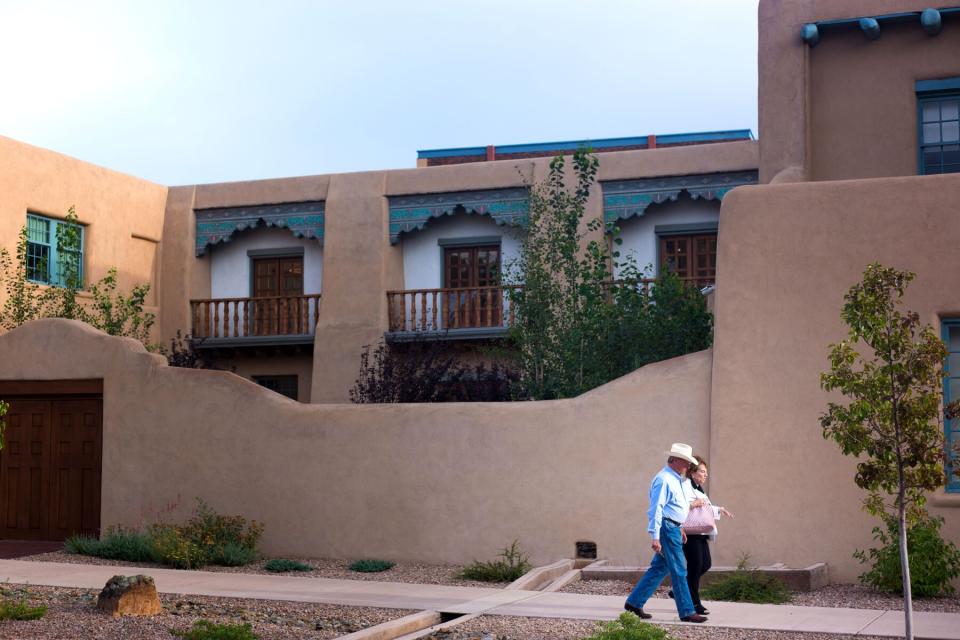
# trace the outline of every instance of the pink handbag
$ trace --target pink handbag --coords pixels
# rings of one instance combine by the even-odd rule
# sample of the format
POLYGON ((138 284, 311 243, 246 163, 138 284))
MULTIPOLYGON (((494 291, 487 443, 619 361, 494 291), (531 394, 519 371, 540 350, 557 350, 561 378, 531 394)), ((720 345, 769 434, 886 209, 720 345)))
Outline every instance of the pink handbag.
POLYGON ((709 503, 702 506, 690 509, 688 516, 682 526, 682 530, 689 535, 692 534, 697 535, 708 534, 712 533, 715 528, 716 524, 713 508, 709 503))

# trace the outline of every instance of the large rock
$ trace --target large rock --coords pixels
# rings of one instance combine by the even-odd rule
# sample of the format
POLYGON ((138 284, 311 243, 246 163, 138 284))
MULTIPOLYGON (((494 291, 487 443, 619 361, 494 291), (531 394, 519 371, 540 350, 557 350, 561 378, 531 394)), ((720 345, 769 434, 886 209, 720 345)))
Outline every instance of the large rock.
POLYGON ((97 607, 108 612, 115 617, 130 615, 141 616, 149 616, 156 615, 162 612, 162 608, 155 585, 154 580, 151 576, 143 575, 128 576, 116 575, 109 580, 99 595, 97 603, 97 607))

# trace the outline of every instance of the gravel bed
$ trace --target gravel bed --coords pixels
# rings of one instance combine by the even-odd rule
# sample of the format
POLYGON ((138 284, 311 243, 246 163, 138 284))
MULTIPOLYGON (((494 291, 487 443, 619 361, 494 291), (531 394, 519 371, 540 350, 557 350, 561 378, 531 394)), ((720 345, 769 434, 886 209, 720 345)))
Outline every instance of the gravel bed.
MULTIPOLYGON (((901 597, 883 593, 859 584, 833 584, 811 592, 794 592, 790 605, 865 609, 894 610, 903 610, 903 602, 901 597)), ((565 587, 561 591, 569 593, 627 596, 633 588, 635 584, 619 580, 581 580, 565 587)), ((913 598, 913 611, 960 613, 960 596, 955 595, 947 597, 925 598, 913 598)), ((661 587, 653 597, 667 597, 667 588, 661 587)))
POLYGON ((160 599, 165 611, 154 617, 130 617, 114 618, 95 609, 97 590, 33 586, 2 586, 7 598, 24 598, 31 606, 46 605, 49 611, 42 619, 33 621, 0 621, 0 639, 73 640, 80 638, 96 638, 102 640, 173 640, 170 630, 187 630, 198 620, 204 619, 223 624, 250 623, 254 631, 263 640, 292 640, 296 639, 327 640, 407 615, 413 611, 304 603, 161 594, 160 599))
MULTIPOLYGON (((597 623, 589 621, 501 616, 488 615, 479 617, 447 630, 437 632, 426 637, 432 640, 578 640, 594 633, 597 623)), ((672 639, 679 640, 889 640, 876 637, 811 633, 783 632, 764 630, 735 629, 694 625, 656 625, 666 630, 672 639)))
MULTIPOLYGON (((286 557, 315 567, 312 571, 304 572, 295 571, 280 573, 269 572, 263 567, 268 559, 263 559, 249 565, 238 567, 206 566, 201 570, 215 572, 274 575, 289 577, 323 578, 444 585, 472 587, 504 588, 509 583, 491 583, 460 579, 458 575, 462 572, 464 566, 452 565, 433 565, 413 563, 398 563, 388 571, 373 573, 354 572, 348 568, 352 561, 344 560, 286 557)), ((154 563, 136 563, 112 560, 57 551, 18 558, 19 560, 70 563, 75 564, 92 564, 104 566, 127 566, 147 568, 170 568, 154 563)))

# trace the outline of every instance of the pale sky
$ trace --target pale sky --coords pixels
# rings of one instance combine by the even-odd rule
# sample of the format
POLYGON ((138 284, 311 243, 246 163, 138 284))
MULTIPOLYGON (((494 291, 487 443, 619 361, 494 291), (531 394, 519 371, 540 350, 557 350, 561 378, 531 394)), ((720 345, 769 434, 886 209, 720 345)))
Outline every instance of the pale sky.
POLYGON ((0 0, 0 134, 166 185, 203 183, 416 166, 416 150, 739 129, 757 130, 756 0, 115 0, 0 0))

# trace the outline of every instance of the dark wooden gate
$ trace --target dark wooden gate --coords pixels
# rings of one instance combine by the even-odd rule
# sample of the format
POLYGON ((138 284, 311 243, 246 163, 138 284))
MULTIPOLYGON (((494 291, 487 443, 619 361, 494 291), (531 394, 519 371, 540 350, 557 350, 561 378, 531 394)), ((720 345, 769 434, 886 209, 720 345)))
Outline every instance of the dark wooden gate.
POLYGON ((0 382, 0 397, 11 405, 6 420, 5 446, 0 454, 0 538, 20 540, 62 540, 76 533, 99 535, 102 444, 102 381, 57 381, 53 382, 0 382))

